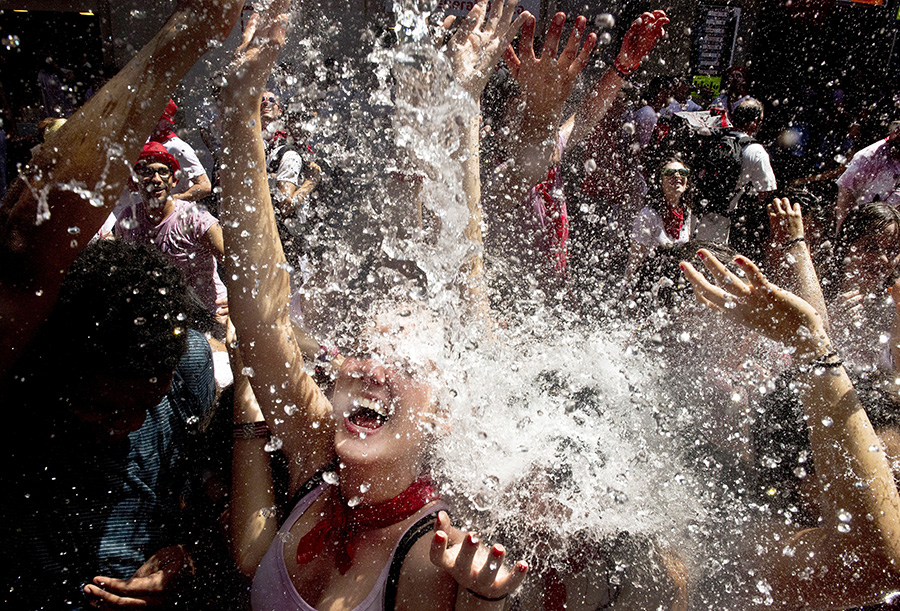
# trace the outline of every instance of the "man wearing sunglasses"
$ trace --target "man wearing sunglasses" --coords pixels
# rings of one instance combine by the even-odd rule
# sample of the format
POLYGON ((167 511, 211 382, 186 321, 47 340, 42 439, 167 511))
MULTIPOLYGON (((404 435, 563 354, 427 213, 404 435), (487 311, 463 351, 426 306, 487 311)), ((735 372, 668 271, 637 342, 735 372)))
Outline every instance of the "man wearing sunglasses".
POLYGON ((141 199, 141 205, 124 209, 113 230, 116 237, 157 247, 184 273, 188 283, 195 291, 207 312, 216 315, 226 295, 225 287, 218 274, 217 268, 224 258, 224 247, 221 227, 217 219, 204 209, 191 202, 174 198, 173 193, 181 169, 178 161, 160 143, 151 140, 144 146, 134 170, 141 199))

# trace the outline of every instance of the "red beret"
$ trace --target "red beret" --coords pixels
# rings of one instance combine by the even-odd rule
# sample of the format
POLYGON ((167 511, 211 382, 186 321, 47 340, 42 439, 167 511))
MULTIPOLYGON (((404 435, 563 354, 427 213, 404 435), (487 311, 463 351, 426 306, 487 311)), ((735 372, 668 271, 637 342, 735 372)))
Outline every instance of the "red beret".
POLYGON ((149 141, 144 145, 137 162, 148 161, 166 164, 174 173, 180 170, 180 165, 176 158, 169 153, 161 143, 154 141, 149 141))

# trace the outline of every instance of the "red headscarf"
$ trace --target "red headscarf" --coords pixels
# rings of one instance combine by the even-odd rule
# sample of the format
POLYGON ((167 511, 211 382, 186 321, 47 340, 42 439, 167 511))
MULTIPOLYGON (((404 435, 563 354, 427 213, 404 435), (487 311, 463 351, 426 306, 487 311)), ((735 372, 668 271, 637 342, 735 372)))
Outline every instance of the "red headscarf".
POLYGON ((173 173, 180 170, 180 165, 176 158, 169 153, 161 143, 151 140, 145 144, 138 158, 138 163, 145 161, 160 163, 167 165, 171 169, 173 173))

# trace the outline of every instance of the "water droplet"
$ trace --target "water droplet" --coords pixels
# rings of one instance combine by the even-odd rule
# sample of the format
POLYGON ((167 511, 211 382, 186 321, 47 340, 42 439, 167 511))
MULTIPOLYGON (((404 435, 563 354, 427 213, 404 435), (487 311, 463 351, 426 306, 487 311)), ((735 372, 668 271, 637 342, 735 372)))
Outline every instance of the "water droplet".
POLYGON ((254 369, 252 367, 246 366, 241 369, 241 374, 247 377, 254 377, 255 373, 254 369))
POLYGON ((852 520, 852 514, 841 508, 838 513, 838 518, 841 522, 848 523, 852 520))
POLYGON ((325 471, 322 476, 323 480, 328 484, 333 485, 337 485, 339 481, 338 473, 334 471, 325 471))
POLYGON ((850 525, 845 523, 842 523, 837 526, 837 530, 842 533, 848 533, 852 530, 850 525))
POLYGON ((282 448, 283 444, 282 440, 275 435, 271 435, 267 443, 265 444, 264 449, 267 452, 274 452, 279 450, 282 448))
POLYGON ((71 235, 76 235, 80 234, 80 228, 76 226, 72 226, 74 227, 69 227, 67 231, 71 235))
POLYGON ((200 419, 197 415, 192 415, 185 419, 186 424, 190 426, 194 426, 200 423, 200 419))
POLYGON ((356 496, 354 496, 347 500, 347 506, 350 507, 354 507, 360 504, 361 502, 361 498, 356 496))
POLYGON ((828 427, 832 426, 834 422, 832 418, 828 416, 825 416, 821 421, 823 425, 823 426, 828 427))
POLYGON ((134 324, 138 326, 142 326, 146 323, 146 319, 143 317, 138 317, 134 319, 134 324))
POLYGON ((371 486, 369 482, 364 482, 364 483, 360 485, 360 492, 364 494, 369 490, 371 486))
POLYGON ((284 406, 284 411, 287 416, 293 416, 299 412, 299 408, 295 405, 289 403, 284 406))

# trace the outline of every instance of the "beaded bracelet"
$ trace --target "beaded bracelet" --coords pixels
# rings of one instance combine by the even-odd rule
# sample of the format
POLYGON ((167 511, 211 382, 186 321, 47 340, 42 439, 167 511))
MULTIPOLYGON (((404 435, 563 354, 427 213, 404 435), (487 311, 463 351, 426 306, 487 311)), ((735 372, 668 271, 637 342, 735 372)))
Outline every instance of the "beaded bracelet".
POLYGON ((808 372, 818 368, 831 369, 835 369, 843 366, 843 361, 840 359, 830 362, 825 362, 828 360, 838 356, 838 352, 832 351, 815 359, 808 364, 799 366, 798 369, 803 372, 808 372))
POLYGON ((505 594, 499 597, 493 598, 487 597, 477 593, 467 587, 466 589, 467 592, 478 599, 490 602, 495 602, 503 600, 507 598, 509 594, 505 594))
POLYGON ((264 439, 268 439, 270 435, 270 430, 265 421, 251 423, 235 424, 233 428, 233 439, 237 440, 264 439))
POLYGON ((792 246, 799 243, 803 242, 807 242, 806 238, 803 236, 796 238, 792 239, 786 242, 782 246, 782 251, 786 251, 792 246))

